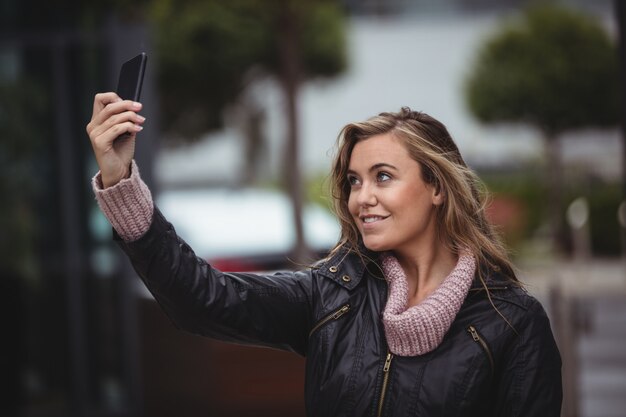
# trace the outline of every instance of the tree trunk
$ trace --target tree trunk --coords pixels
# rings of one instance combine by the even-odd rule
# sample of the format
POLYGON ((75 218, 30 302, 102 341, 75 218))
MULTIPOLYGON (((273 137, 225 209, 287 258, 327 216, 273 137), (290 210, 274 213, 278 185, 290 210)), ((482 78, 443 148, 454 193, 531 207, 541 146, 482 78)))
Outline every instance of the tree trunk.
POLYGON ((309 251, 305 241, 302 217, 303 200, 301 175, 299 163, 299 132, 297 98, 301 73, 301 58, 299 52, 299 17, 296 2, 286 0, 283 4, 278 21, 280 68, 281 83, 284 91, 287 126, 287 133, 284 159, 284 173, 283 177, 286 182, 287 190, 292 202, 293 210, 293 221, 296 239, 292 254, 293 262, 306 262, 309 255, 309 251))
POLYGON ((555 134, 547 134, 544 139, 547 158, 547 172, 548 176, 547 181, 547 195, 546 202, 548 205, 547 209, 551 238, 554 252, 558 255, 562 255, 565 251, 565 240, 563 224, 563 167, 561 155, 560 144, 555 134))
MULTIPOLYGON (((619 32, 619 40, 618 44, 619 48, 620 68, 619 76, 621 83, 621 92, 620 96, 621 100, 620 115, 622 143, 622 204, 626 203, 626 77, 624 77, 626 70, 626 4, 620 0, 615 0, 615 9, 619 32)), ((620 220, 620 234, 622 246, 622 255, 626 260, 626 228, 623 222, 620 220)))
POLYGON ((263 129, 263 125, 265 118, 265 113, 254 101, 244 98, 240 106, 239 117, 242 128, 245 143, 244 148, 244 156, 245 164, 241 179, 241 183, 246 186, 251 186, 258 182, 259 176, 263 178, 263 165, 267 159, 265 157, 266 150, 263 129))

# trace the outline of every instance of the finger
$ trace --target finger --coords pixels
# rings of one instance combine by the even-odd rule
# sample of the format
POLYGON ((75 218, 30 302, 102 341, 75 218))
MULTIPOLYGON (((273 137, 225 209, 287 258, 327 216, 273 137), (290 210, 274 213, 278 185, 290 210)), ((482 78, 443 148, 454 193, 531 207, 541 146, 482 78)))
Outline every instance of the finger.
POLYGON ((127 111, 139 111, 142 107, 141 103, 134 102, 129 100, 121 100, 119 101, 109 102, 94 116, 87 126, 87 131, 91 137, 91 132, 95 130, 108 119, 114 115, 127 111))
POLYGON ((90 134, 91 132, 100 122, 98 119, 98 115, 102 113, 102 111, 108 104, 121 101, 121 99, 116 93, 112 92, 108 92, 104 93, 99 93, 95 95, 94 99, 92 115, 90 122, 86 126, 87 133, 90 134))
POLYGON ((144 123, 145 119, 144 117, 132 111, 128 111, 121 113, 112 115, 101 123, 96 125, 89 130, 89 135, 92 139, 98 136, 113 126, 117 124, 123 123, 129 121, 134 123, 140 125, 144 123))
POLYGON ((144 128, 130 121, 122 123, 118 124, 112 126, 92 141, 94 149, 104 152, 108 150, 112 147, 114 141, 120 136, 128 132, 133 137, 144 128))
POLYGON ((116 93, 112 92, 108 92, 104 93, 99 93, 95 95, 93 108, 92 119, 96 116, 96 114, 100 113, 105 106, 110 103, 121 101, 121 99, 116 93))

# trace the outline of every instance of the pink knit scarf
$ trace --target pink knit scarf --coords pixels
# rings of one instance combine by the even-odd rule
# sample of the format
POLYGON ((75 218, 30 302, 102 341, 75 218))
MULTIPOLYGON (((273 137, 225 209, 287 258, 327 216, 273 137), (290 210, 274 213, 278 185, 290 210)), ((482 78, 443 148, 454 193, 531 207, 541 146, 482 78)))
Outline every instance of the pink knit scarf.
POLYGON ((391 352, 400 356, 413 356, 425 354, 435 349, 441 342, 445 334, 449 329, 461 306, 470 288, 475 272, 475 259, 468 253, 462 253, 459 257, 457 264, 453 270, 445 279, 438 288, 419 304, 407 309, 408 301, 408 284, 405 273, 396 258, 388 253, 382 257, 382 266, 385 278, 389 285, 389 297, 383 313, 383 321, 388 345, 391 352))

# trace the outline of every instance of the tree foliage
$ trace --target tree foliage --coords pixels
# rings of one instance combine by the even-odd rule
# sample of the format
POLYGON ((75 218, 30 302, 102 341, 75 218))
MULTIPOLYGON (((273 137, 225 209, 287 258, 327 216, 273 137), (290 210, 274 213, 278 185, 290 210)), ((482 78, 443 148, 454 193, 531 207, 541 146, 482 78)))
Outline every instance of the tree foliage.
POLYGON ((567 130, 586 127, 605 127, 618 125, 619 119, 619 99, 617 50, 599 23, 587 15, 550 5, 529 8, 522 17, 505 25, 488 40, 480 51, 474 67, 468 78, 466 86, 466 97, 470 111, 480 120, 487 123, 514 122, 530 124, 540 129, 543 135, 547 159, 545 178, 547 185, 545 200, 547 204, 554 249, 561 253, 565 248, 566 235, 563 223, 562 195, 563 185, 560 151, 556 139, 557 135, 567 130))
MULTIPOLYGON (((235 100, 255 74, 276 75, 279 68, 278 45, 280 11, 287 0, 276 0, 261 2, 254 0, 231 0, 227 2, 219 0, 152 0, 151 17, 155 29, 158 66, 158 82, 162 105, 162 123, 165 131, 174 131, 179 135, 192 138, 222 125, 221 113, 223 108, 235 100)), ((299 9, 299 21, 302 68, 304 77, 331 76, 342 71, 346 67, 345 40, 343 15, 336 2, 328 0, 317 0, 309 2, 293 2, 299 9)))
POLYGON ((517 122, 528 123, 538 127, 550 137, 569 129, 594 126, 601 127, 618 125, 619 100, 617 51, 606 32, 597 21, 584 14, 553 6, 541 6, 528 9, 522 18, 509 23, 489 39, 479 53, 475 66, 468 78, 466 88, 468 106, 472 113, 482 122, 517 122))

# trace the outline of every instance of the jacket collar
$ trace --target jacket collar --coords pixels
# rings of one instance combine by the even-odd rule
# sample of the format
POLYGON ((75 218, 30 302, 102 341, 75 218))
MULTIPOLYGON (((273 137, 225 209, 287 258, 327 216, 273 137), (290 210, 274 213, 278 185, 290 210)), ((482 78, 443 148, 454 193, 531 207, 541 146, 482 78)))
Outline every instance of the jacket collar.
MULTIPOLYGON (((334 281, 341 286, 350 290, 356 287, 367 271, 371 275, 375 278, 385 280, 379 261, 379 253, 369 250, 361 243, 357 249, 347 247, 343 247, 338 250, 331 256, 320 261, 316 267, 319 274, 334 281)), ((518 284, 508 279, 501 273, 494 271, 484 270, 483 275, 486 285, 489 291, 506 290, 518 284)), ((484 291, 485 287, 476 274, 469 291, 470 294, 484 291)))
POLYGON ((328 278, 345 288, 352 289, 357 286, 367 271, 376 278, 383 279, 382 269, 378 266, 378 253, 369 250, 361 245, 358 249, 343 247, 338 250, 331 256, 321 261, 317 266, 318 274, 328 278))
POLYGON ((479 278, 477 273, 470 288, 470 293, 475 292, 480 292, 485 290, 485 284, 489 291, 505 290, 517 285, 517 283, 509 279, 504 275, 499 272, 490 270, 483 269, 483 273, 484 285, 479 278))

